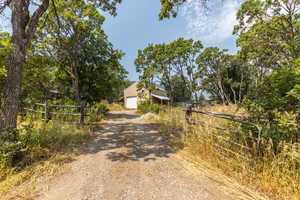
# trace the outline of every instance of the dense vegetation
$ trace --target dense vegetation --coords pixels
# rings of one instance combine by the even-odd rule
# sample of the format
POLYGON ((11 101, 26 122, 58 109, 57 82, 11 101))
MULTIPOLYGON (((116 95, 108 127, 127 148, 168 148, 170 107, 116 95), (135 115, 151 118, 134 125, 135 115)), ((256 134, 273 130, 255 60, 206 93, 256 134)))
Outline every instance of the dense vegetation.
MULTIPOLYGON (((0 66, 8 72, 1 71, 1 76, 6 76, 1 97, 0 129, 7 127, 17 127, 17 118, 19 113, 23 82, 22 83, 23 68, 27 68, 25 64, 28 60, 29 54, 32 50, 33 55, 52 56, 48 61, 55 62, 57 66, 64 66, 59 68, 65 72, 64 78, 68 77, 73 87, 73 96, 75 96, 77 104, 84 97, 87 101, 94 97, 85 90, 89 89, 108 89, 105 94, 111 92, 113 88, 118 91, 115 87, 100 86, 89 82, 90 76, 97 73, 89 73, 89 75, 84 77, 80 77, 82 73, 94 72, 94 70, 102 70, 104 76, 98 81, 103 81, 104 77, 110 85, 117 86, 120 82, 116 81, 125 73, 121 66, 117 64, 122 55, 122 53, 113 49, 107 41, 105 34, 101 29, 101 25, 104 19, 99 12, 101 10, 108 12, 112 15, 116 15, 117 6, 123 0, 94 0, 82 1, 42 0, 38 2, 30 0, 26 1, 6 0, 0 1, 0 14, 4 13, 6 9, 10 9, 12 34, 10 35, 12 47, 8 54, 8 59, 4 60, 6 68, 2 65, 0 66), (94 67, 99 65, 109 67, 109 70, 94 67), (41 53, 36 42, 41 42, 41 53), (79 84, 79 76, 82 80, 79 84), (89 66, 83 68, 84 64, 89 66), (95 42, 94 46, 91 42, 95 42)), ((166 18, 175 15, 175 8, 185 1, 171 0, 161 1, 162 6, 160 18, 166 18)), ((1 38, 1 46, 5 49, 9 48, 7 42, 3 43, 1 38)))

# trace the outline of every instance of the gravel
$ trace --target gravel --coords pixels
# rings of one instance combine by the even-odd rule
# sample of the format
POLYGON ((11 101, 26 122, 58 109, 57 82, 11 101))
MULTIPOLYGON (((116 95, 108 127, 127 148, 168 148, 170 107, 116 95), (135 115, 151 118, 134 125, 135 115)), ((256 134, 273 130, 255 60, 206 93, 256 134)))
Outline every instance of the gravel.
POLYGON ((188 170, 182 162, 176 158, 177 152, 167 146, 162 133, 157 132, 157 124, 143 121, 131 111, 119 113, 113 113, 109 116, 109 120, 102 124, 97 133, 97 137, 91 144, 87 145, 85 149, 78 159, 70 164, 71 170, 43 186, 40 195, 37 199, 44 200, 150 200, 154 199, 165 200, 220 200, 239 199, 228 192, 224 192, 224 186, 218 182, 211 179, 208 176, 188 170))

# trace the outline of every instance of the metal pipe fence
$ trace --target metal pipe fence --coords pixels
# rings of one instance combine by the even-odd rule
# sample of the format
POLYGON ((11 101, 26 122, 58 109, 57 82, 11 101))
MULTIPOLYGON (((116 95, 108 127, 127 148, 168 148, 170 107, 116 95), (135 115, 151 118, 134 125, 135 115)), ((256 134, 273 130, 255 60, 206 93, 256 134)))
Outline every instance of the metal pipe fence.
POLYGON ((205 133, 211 137, 211 144, 218 149, 232 156, 235 156, 248 162, 254 160, 260 153, 261 127, 254 123, 244 120, 242 115, 234 115, 223 113, 212 112, 200 110, 202 107, 191 105, 185 109, 185 120, 188 126, 195 128, 200 128, 196 126, 208 127, 217 131, 208 131, 205 133), (219 125, 218 119, 232 122, 231 123, 231 127, 228 127, 228 123, 225 123, 225 125, 219 125), (256 134, 249 133, 250 128, 246 129, 245 130, 245 126, 251 127, 255 129, 256 134), (208 123, 207 121, 209 119, 214 122, 208 123))

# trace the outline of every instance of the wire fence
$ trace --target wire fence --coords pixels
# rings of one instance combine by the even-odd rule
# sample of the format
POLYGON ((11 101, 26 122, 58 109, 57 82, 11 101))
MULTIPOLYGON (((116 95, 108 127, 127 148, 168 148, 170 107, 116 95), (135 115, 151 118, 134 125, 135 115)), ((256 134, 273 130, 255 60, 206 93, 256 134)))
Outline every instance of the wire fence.
POLYGON ((40 103, 36 103, 34 104, 33 104, 32 108, 24 108, 23 111, 24 109, 23 115, 28 118, 32 121, 37 120, 42 120, 46 122, 53 121, 61 122, 71 124, 79 124, 83 125, 85 122, 86 117, 87 117, 89 112, 89 108, 83 105, 82 106, 66 105, 53 105, 46 103, 44 104, 40 103))

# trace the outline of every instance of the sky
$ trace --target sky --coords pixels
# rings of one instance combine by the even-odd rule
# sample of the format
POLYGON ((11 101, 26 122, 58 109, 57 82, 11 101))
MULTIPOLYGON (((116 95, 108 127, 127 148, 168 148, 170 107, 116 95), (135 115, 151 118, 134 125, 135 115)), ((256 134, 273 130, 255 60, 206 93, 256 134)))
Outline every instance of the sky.
MULTIPOLYGON (((160 0, 124 0, 119 6, 117 11, 118 15, 113 17, 106 13, 102 13, 106 18, 103 28, 108 36, 110 41, 116 49, 123 51, 125 55, 122 59, 122 63, 129 73, 128 78, 132 81, 137 81, 139 76, 136 72, 134 61, 137 56, 138 50, 146 48, 148 44, 167 43, 182 37, 188 39, 201 40, 205 47, 212 46, 216 46, 223 49, 228 49, 230 53, 235 53, 237 49, 235 43, 236 37, 232 35, 233 27, 236 23, 236 13, 240 5, 243 0, 210 0, 205 10, 200 2, 203 0, 187 0, 187 3, 180 7, 179 13, 177 17, 172 19, 159 20, 158 15, 161 7, 160 0)), ((4 16, 10 16, 9 12, 0 17, 1 27, 6 31, 10 31, 10 27, 9 18, 4 16)))
POLYGON ((135 69, 134 61, 137 56, 138 49, 144 49, 150 43, 156 44, 159 43, 167 43, 182 37, 188 39, 201 40, 205 47, 212 46, 216 46, 223 49, 228 49, 230 54, 236 52, 236 48, 235 41, 236 37, 232 35, 233 26, 236 24, 236 13, 240 4, 240 0, 215 0, 207 5, 208 9, 204 9, 199 0, 189 0, 184 6, 180 8, 177 18, 159 21, 158 16, 160 8, 160 4, 159 0, 124 0, 118 9, 118 15, 114 17, 105 14, 106 18, 104 25, 104 29, 114 47, 121 50, 126 54, 122 59, 122 63, 129 73, 128 78, 132 81, 138 80, 138 75, 135 69))

